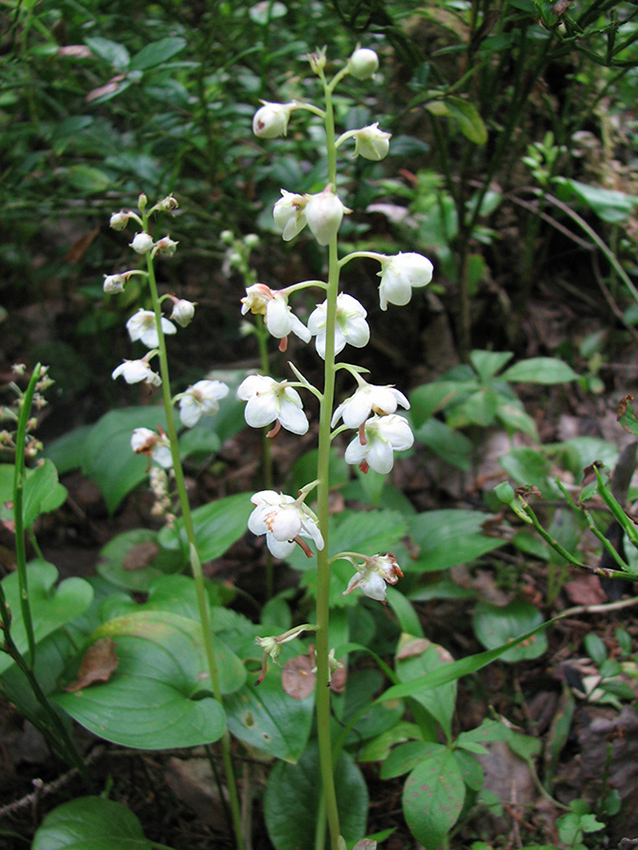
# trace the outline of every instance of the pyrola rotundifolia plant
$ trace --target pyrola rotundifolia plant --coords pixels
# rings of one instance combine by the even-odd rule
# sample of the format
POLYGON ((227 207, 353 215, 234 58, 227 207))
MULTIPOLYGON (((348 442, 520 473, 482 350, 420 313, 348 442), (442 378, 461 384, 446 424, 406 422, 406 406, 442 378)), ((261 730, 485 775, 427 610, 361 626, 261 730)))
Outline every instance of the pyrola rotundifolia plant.
POLYGON ((330 677, 337 664, 328 642, 330 564, 339 559, 351 562, 355 571, 344 593, 359 591, 385 604, 386 584, 395 584, 403 573, 392 553, 380 553, 371 557, 349 551, 328 557, 329 471, 331 444, 336 434, 350 430, 353 436, 345 452, 345 460, 366 472, 371 469, 383 474, 393 469, 394 454, 411 448, 414 438, 407 420, 396 410, 410 406, 401 390, 368 382, 361 367, 335 358, 349 347, 364 348, 371 338, 364 305, 340 289, 340 271, 354 259, 368 257, 380 262, 379 300, 384 311, 389 304, 403 306, 410 301, 413 289, 426 286, 432 278, 433 264, 421 254, 410 252, 390 256, 361 250, 340 257, 338 235, 344 216, 351 213, 337 189, 337 151, 354 139, 354 154, 377 162, 388 154, 390 136, 377 123, 336 136, 332 96, 338 83, 349 74, 362 81, 371 78, 379 67, 375 51, 359 47, 340 71, 328 81, 325 73, 327 61, 324 49, 309 56, 311 68, 323 85, 324 103, 322 107, 306 102, 264 103, 253 118, 253 133, 263 140, 285 136, 293 112, 306 111, 324 120, 328 169, 325 188, 316 194, 297 194, 292 185, 282 189, 273 211, 274 221, 286 242, 295 239, 307 226, 319 245, 328 249, 328 276, 326 281, 303 281, 279 290, 259 281, 247 287, 241 312, 262 315, 268 332, 279 341, 279 350, 286 351, 290 333, 309 345, 312 341, 324 363, 322 389, 311 385, 291 362, 295 380, 278 381, 265 375, 251 375, 239 386, 238 397, 246 402, 245 418, 252 427, 271 426, 271 437, 283 428, 299 436, 309 430, 300 390, 312 393, 320 401, 317 476, 294 496, 264 489, 251 497, 255 507, 247 525, 255 535, 265 535, 267 548, 277 558, 287 558, 298 545, 308 557, 316 557, 318 574, 316 624, 300 626, 275 638, 258 638, 259 643, 275 662, 283 644, 309 629, 316 632, 317 689, 316 694, 317 727, 323 789, 332 850, 345 846, 340 830, 333 774, 333 759, 330 734, 330 677), (307 289, 319 289, 322 296, 305 325, 294 311, 294 294, 307 289), (352 394, 334 409, 337 371, 354 384, 352 394), (316 511, 307 503, 316 500, 316 511))

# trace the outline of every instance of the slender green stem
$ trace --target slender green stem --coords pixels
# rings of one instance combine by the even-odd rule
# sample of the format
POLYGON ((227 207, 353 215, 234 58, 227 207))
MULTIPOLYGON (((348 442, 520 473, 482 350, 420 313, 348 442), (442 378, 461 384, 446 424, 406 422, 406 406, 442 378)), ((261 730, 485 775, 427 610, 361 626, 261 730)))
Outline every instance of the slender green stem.
MULTIPOLYGON (((204 646, 211 682, 212 691, 218 702, 222 705, 222 694, 218 667, 214 649, 208 602, 183 470, 179 453, 178 435, 170 387, 170 379, 166 343, 161 324, 162 315, 152 257, 149 252, 147 256, 148 279, 158 335, 158 351, 163 399, 167 425, 167 435, 170 445, 173 464, 173 471, 188 545, 189 555, 195 586, 204 646)), ((227 729, 221 739, 222 754, 228 787, 229 797, 235 835, 238 850, 242 850, 244 845, 241 827, 241 813, 238 792, 232 764, 230 745, 230 736, 227 729)), ((144 230, 148 233, 148 216, 144 213, 144 230)))
MULTIPOLYGON (((319 526, 324 539, 324 547, 317 555, 318 578, 317 593, 317 646, 316 650, 317 668, 316 705, 320 765, 326 815, 329 825, 331 848, 337 850, 340 832, 334 780, 330 724, 329 616, 330 611, 329 602, 330 565, 328 556, 329 492, 329 472, 331 437, 331 421, 335 387, 335 336, 339 271, 337 235, 329 243, 329 269, 326 305, 326 341, 323 396, 320 412, 317 474, 318 484, 317 493, 319 526)), ((325 121, 329 183, 336 188, 336 154, 332 90, 322 75, 326 102, 325 121)))

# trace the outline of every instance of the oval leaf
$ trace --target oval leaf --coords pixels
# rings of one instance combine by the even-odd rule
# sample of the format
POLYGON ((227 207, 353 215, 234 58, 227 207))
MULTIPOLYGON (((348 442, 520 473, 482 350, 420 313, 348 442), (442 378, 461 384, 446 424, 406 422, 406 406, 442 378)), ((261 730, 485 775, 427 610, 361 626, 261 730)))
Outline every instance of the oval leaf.
POLYGON ((145 839, 139 820, 130 810, 120 803, 94 796, 79 798, 59 806, 47 815, 36 833, 31 850, 111 850, 115 847, 125 846, 128 850, 151 850, 152 846, 151 842, 145 839))
POLYGON ((420 765, 415 768, 406 781, 403 794, 403 806, 405 818, 413 835, 428 850, 436 850, 457 820, 462 809, 465 797, 465 786, 461 770, 453 751, 443 748, 424 760, 420 765))
MULTIPOLYGON (((530 603, 524 600, 515 600, 505 606, 498 606, 485 602, 479 602, 475 608, 473 620, 474 630, 477 638, 486 649, 491 650, 503 645, 540 625, 543 621, 542 614, 530 603)), ((502 660, 510 662, 537 658, 547 650, 547 639, 544 632, 539 632, 501 655, 502 660)))
POLYGON ((526 382, 545 385, 550 385, 574 381, 579 377, 570 366, 558 358, 544 357, 537 357, 528 359, 515 364, 506 370, 500 377, 504 380, 512 382, 526 382))
MULTIPOLYGON (((57 695, 53 699, 76 720, 96 735, 120 745, 146 749, 161 749, 196 746, 218 740, 225 730, 225 715, 222 706, 210 696, 200 698, 200 694, 211 690, 200 625, 193 620, 162 612, 149 611, 117 618, 104 624, 94 632, 93 638, 110 637, 116 641, 119 665, 109 681, 74 693, 57 695)), ((223 664, 219 672, 223 680, 223 664)))

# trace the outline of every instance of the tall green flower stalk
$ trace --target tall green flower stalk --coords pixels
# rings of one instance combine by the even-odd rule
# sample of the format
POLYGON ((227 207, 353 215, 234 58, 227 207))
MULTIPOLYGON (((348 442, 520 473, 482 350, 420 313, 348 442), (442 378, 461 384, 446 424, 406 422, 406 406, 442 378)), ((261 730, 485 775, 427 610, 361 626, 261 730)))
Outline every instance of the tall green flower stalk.
MULTIPOLYGON (((176 333, 175 325, 162 315, 162 302, 168 299, 173 301, 172 319, 179 325, 186 326, 193 319, 195 304, 169 295, 160 297, 156 280, 154 261, 158 253, 172 256, 178 244, 167 236, 155 242, 150 234, 150 219, 153 213, 174 210, 178 204, 171 195, 147 211, 146 195, 140 195, 139 214, 131 212, 116 213, 111 219, 111 226, 120 231, 133 218, 142 228, 131 244, 134 250, 146 258, 146 273, 133 271, 105 279, 105 291, 121 291, 131 274, 144 274, 148 284, 153 311, 139 310, 126 325, 133 340, 140 340, 152 350, 140 361, 126 361, 114 371, 113 377, 123 376, 129 384, 143 380, 148 384, 161 386, 167 433, 157 434, 147 429, 136 429, 132 441, 134 451, 148 455, 157 462, 162 470, 168 468, 172 473, 186 538, 187 554, 194 580, 204 648, 214 697, 221 705, 222 692, 202 568, 180 454, 174 404, 179 401, 182 425, 193 426, 203 414, 217 412, 219 399, 228 394, 228 388, 219 381, 200 381, 184 393, 172 398, 171 391, 166 333, 176 333), (151 370, 150 361, 156 356, 159 362, 159 375, 151 370)), ((227 728, 221 738, 222 756, 227 783, 232 821, 238 850, 242 850, 244 843, 242 832, 241 809, 232 761, 230 736, 227 728)))
POLYGON ((247 287, 242 309, 263 318, 268 332, 280 341, 280 351, 286 351, 291 332, 307 344, 314 336, 317 352, 324 362, 322 390, 311 385, 291 362, 296 381, 278 381, 263 375, 249 376, 238 389, 238 396, 247 402, 245 416, 249 425, 257 427, 275 423, 269 435, 274 437, 281 427, 296 434, 304 434, 309 428, 298 389, 309 391, 320 401, 317 478, 303 487, 296 498, 267 488, 251 497, 255 508, 247 524, 252 532, 265 535, 269 554, 284 559, 299 545, 309 558, 314 555, 307 541, 315 543, 317 563, 316 623, 299 626, 275 638, 257 638, 266 655, 277 661, 283 643, 293 639, 306 630, 316 631, 316 711, 322 794, 314 846, 323 847, 327 821, 331 850, 341 850, 344 846, 334 779, 333 746, 331 739, 331 674, 339 665, 329 644, 331 564, 338 559, 350 561, 356 571, 343 593, 360 589, 370 597, 385 603, 386 584, 395 584, 402 573, 392 553, 370 557, 352 551, 329 555, 329 532, 330 454, 335 436, 351 428, 355 434, 345 453, 345 460, 366 472, 370 468, 385 474, 393 467, 394 453, 411 447, 414 438, 406 419, 395 413, 397 406, 410 407, 406 397, 393 387, 372 385, 362 378, 363 368, 336 359, 346 345, 363 348, 371 337, 364 306, 351 296, 340 291, 340 270, 349 262, 364 255, 381 263, 379 295, 381 308, 409 303, 413 287, 425 286, 432 277, 432 264, 415 252, 388 256, 372 252, 358 252, 339 258, 338 234, 344 215, 350 212, 337 194, 337 151, 346 140, 355 139, 355 154, 377 162, 388 153, 390 136, 375 124, 336 136, 332 93, 346 75, 368 80, 378 69, 378 56, 370 49, 358 48, 331 80, 326 77, 327 58, 323 50, 309 56, 312 71, 319 77, 323 90, 323 108, 306 102, 264 103, 253 118, 253 130, 259 138, 270 139, 285 135, 291 114, 301 109, 321 118, 325 131, 328 170, 326 187, 321 193, 303 195, 284 190, 272 213, 285 241, 293 240, 307 225, 315 239, 328 253, 328 281, 309 280, 278 290, 260 282, 247 287), (310 315, 307 326, 293 313, 288 301, 296 291, 318 287, 326 297, 310 315), (354 394, 335 409, 337 373, 342 369, 358 383, 354 394), (316 494, 316 513, 305 503, 311 492, 316 494))

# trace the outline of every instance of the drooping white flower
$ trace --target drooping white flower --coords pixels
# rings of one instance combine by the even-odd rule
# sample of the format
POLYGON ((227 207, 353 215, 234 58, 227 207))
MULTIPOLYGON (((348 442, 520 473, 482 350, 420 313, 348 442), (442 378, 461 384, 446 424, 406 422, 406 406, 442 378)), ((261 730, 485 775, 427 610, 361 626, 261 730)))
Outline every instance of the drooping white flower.
POLYGON ((183 392, 179 397, 180 418, 183 425, 189 428, 193 427, 203 415, 213 415, 219 411, 219 401, 228 395, 229 389, 227 385, 218 380, 200 380, 183 392))
POLYGON ((357 571, 350 581, 343 595, 349 594, 356 589, 361 589, 364 594, 386 605, 386 583, 394 585, 403 574, 393 554, 389 553, 385 555, 376 555, 369 558, 361 555, 363 562, 357 565, 357 571))
POLYGON ((360 432, 347 447, 345 454, 345 459, 348 464, 358 465, 364 473, 370 468, 379 473, 384 474, 389 473, 393 466, 395 451, 405 451, 413 445, 414 437, 406 419, 396 414, 392 414, 385 416, 375 416, 365 422, 360 428, 360 432))
POLYGON ((362 128, 353 133, 355 140, 355 155, 359 155, 366 159, 374 161, 379 161, 385 158, 389 151, 389 141, 391 137, 390 133, 380 130, 377 121, 373 124, 362 128))
POLYGON ((242 303, 242 314, 249 312, 264 315, 266 327, 271 335, 276 338, 281 339, 280 350, 286 350, 288 335, 292 332, 306 343, 310 341, 312 335, 308 329, 292 311, 288 304, 288 296, 284 290, 271 290, 266 284, 258 283, 246 288, 246 297, 241 299, 242 303))
POLYGON ((175 254, 177 248, 178 242, 173 240, 167 235, 157 241, 154 246, 153 252, 153 256, 158 253, 171 257, 175 254))
POLYGON ((286 135, 289 118, 292 111, 296 108, 296 104, 293 102, 285 104, 261 101, 263 105, 254 115, 252 124, 253 132, 258 138, 271 139, 286 135))
POLYGON ((195 311, 196 303, 185 299, 179 299, 174 296, 170 296, 173 301, 173 309, 170 318, 172 320, 182 327, 187 327, 193 319, 195 311))
POLYGON ((365 80, 370 78, 377 70, 379 66, 379 60, 375 51, 368 48, 357 48, 351 56, 348 62, 348 69, 353 76, 360 80, 365 80))
POLYGON ((248 520, 248 529, 257 536, 265 534, 268 548, 275 557, 284 558, 291 554, 296 544, 299 544, 307 555, 311 556, 311 551, 302 538, 311 539, 319 550, 323 549, 324 543, 322 535, 318 527, 316 516, 304 503, 272 490, 265 490, 252 495, 251 502, 256 506, 248 520))
POLYGON ((152 236, 145 232, 140 232, 135 235, 130 245, 136 253, 143 255, 148 253, 152 249, 154 244, 152 236))
POLYGON ((372 412, 384 415, 395 413, 398 405, 410 409, 410 403, 403 393, 391 386, 382 386, 372 385, 360 379, 360 384, 356 392, 337 407, 332 418, 331 426, 335 427, 341 417, 345 425, 350 428, 357 428, 365 422, 372 412))
POLYGON ((126 212, 122 210, 111 215, 109 224, 111 228, 117 231, 121 231, 125 229, 131 216, 131 212, 126 212))
POLYGON ((163 469, 169 469, 173 466, 170 444, 169 440, 163 432, 157 433, 147 428, 138 428, 133 431, 131 439, 131 447, 136 454, 144 454, 149 456, 159 464, 163 469))
POLYGON ((305 196, 307 201, 305 209, 305 215, 308 226, 320 245, 325 246, 335 237, 339 229, 345 212, 349 212, 336 194, 332 190, 328 185, 321 193, 305 196))
MULTIPOLYGON (((278 382, 269 376, 259 375, 250 375, 242 382, 237 391, 237 395, 239 399, 247 402, 245 409, 245 418, 248 425, 257 428, 264 427, 274 422, 278 423, 284 428, 294 434, 303 435, 308 431, 309 423, 303 411, 302 402, 298 392, 292 387, 288 386, 286 381, 278 382)), ((274 431, 278 430, 277 424, 274 431)))
POLYGON ((412 288, 422 287, 431 282, 433 271, 433 266, 429 259, 420 254, 413 252, 396 254, 382 261, 382 267, 379 273, 381 280, 379 291, 381 309, 386 311, 388 303, 403 306, 409 303, 412 293, 412 288))
MULTIPOLYGON (((145 345, 149 348, 157 348, 159 344, 159 340, 154 312, 140 308, 126 323, 127 330, 132 341, 140 340, 145 345)), ((163 334, 174 334, 177 328, 167 319, 162 317, 161 321, 163 334)))
POLYGON ((281 231, 284 241, 290 241, 303 230, 307 223, 305 211, 307 201, 305 197, 301 195, 292 193, 282 189, 281 192, 282 197, 275 203, 273 210, 273 217, 277 228, 281 231))
POLYGON ((153 372, 147 360, 145 358, 137 360, 126 360, 112 372, 112 378, 115 379, 121 375, 128 384, 138 383, 143 381, 150 385, 157 386, 161 385, 161 378, 159 374, 153 372))
POLYGON ((103 288, 105 293, 112 294, 123 292, 125 284, 128 280, 128 276, 120 274, 113 274, 111 275, 105 275, 104 278, 103 288))
MULTIPOLYGON (((335 332, 335 355, 345 348, 346 343, 358 348, 364 347, 368 343, 370 336, 370 329, 365 319, 367 312, 361 303, 351 296, 345 293, 337 295, 337 306, 335 332)), ((308 329, 312 335, 316 337, 316 349, 320 356, 325 359, 327 309, 327 304, 325 300, 322 304, 318 305, 309 317, 308 329)))

